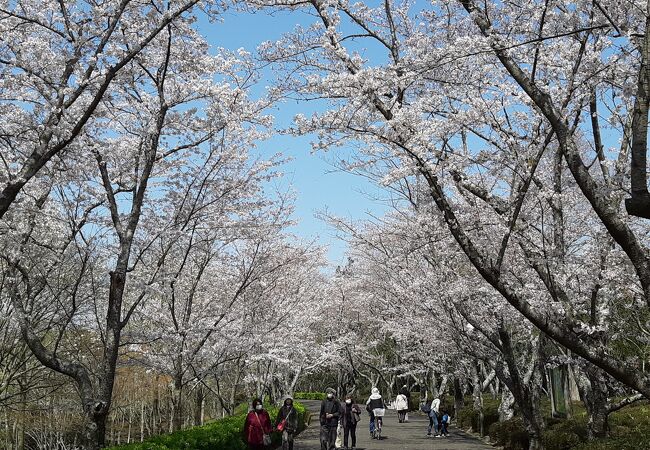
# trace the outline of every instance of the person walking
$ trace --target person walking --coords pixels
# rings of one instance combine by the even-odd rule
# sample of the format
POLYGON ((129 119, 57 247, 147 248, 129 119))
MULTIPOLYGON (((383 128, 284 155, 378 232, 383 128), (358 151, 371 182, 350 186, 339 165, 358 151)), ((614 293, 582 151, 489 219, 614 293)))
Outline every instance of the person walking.
POLYGON ((298 416, 293 404, 293 398, 289 395, 284 401, 283 405, 278 412, 276 420, 276 429, 282 433, 282 450, 293 450, 294 446, 294 437, 298 427, 298 416))
POLYGON ((407 410, 404 416, 404 422, 408 422, 408 412, 410 408, 410 391, 407 385, 405 385, 400 389, 400 394, 403 394, 407 399, 407 410))
POLYGON ((424 412, 427 416, 429 420, 429 424, 427 430, 427 436, 431 436, 432 430, 434 426, 433 420, 431 416, 431 406, 432 400, 426 400, 425 402, 421 404, 420 409, 420 411, 424 412))
POLYGON ((439 416, 440 400, 441 399, 437 398, 432 401, 431 406, 431 410, 429 414, 430 416, 430 423, 432 420, 434 427, 435 437, 440 437, 439 426, 439 416))
POLYGON ((408 411, 408 398, 401 392, 396 398, 395 406, 398 413, 398 422, 403 424, 406 420, 406 414, 408 411))
POLYGON ((250 450, 266 450, 270 448, 271 442, 270 434, 273 430, 270 417, 268 413, 263 407, 261 399, 257 398, 252 401, 252 409, 248 414, 245 421, 244 430, 244 438, 250 450))
POLYGON ((321 450, 335 450, 335 445, 337 434, 337 428, 340 418, 340 403, 335 397, 335 390, 331 388, 327 388, 326 393, 326 399, 322 401, 319 415, 321 428, 320 433, 321 450))
MULTIPOLYGON (((370 413, 372 422, 374 423, 374 430, 381 430, 383 422, 383 413, 386 407, 382 397, 379 392, 378 388, 373 387, 371 391, 371 395, 366 402, 366 410, 370 413), (377 413, 381 412, 381 414, 377 413)), ((371 427, 371 436, 373 433, 373 427, 371 427)), ((375 434, 379 439, 379 436, 376 432, 375 434)))
POLYGON ((448 430, 448 426, 450 421, 450 417, 448 413, 446 411, 442 411, 441 413, 440 430, 440 434, 445 437, 449 436, 448 430))
POLYGON ((343 434, 344 438, 343 441, 344 449, 346 450, 350 449, 348 445, 350 442, 351 444, 351 450, 355 450, 356 446, 356 431, 357 425, 360 420, 361 409, 359 407, 353 400, 352 396, 348 395, 345 399, 345 401, 342 406, 341 421, 341 425, 343 428, 343 434))

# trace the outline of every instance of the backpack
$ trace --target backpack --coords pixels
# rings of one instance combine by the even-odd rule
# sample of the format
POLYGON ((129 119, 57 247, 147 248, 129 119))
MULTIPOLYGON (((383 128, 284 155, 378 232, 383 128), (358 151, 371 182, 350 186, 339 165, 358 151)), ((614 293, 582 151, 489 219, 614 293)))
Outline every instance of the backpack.
POLYGON ((431 411, 431 404, 429 403, 423 403, 420 409, 423 412, 429 414, 431 411))

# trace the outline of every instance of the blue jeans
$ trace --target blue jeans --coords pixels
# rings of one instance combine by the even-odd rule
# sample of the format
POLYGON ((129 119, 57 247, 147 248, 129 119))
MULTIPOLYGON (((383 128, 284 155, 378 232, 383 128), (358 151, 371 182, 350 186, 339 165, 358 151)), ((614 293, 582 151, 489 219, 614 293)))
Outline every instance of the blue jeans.
POLYGON ((431 411, 429 414, 429 424, 427 434, 431 434, 432 429, 432 427, 436 436, 439 432, 438 423, 438 418, 435 412, 431 411))

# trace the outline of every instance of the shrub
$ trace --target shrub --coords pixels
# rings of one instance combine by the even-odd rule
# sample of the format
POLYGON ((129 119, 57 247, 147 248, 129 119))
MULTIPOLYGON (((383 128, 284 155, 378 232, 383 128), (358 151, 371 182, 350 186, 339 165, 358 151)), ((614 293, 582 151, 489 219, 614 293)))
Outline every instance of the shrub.
POLYGON ((492 442, 504 448, 504 450, 523 450, 528 449, 529 443, 529 438, 528 433, 525 429, 522 420, 519 418, 514 418, 510 420, 502 422, 494 422, 489 427, 489 435, 492 442))
MULTIPOLYGON (((550 418, 550 408, 547 412, 548 401, 543 401, 541 406, 545 416, 546 428, 542 435, 542 442, 546 450, 650 450, 650 404, 630 406, 611 414, 609 418, 610 432, 610 437, 593 441, 587 441, 587 429, 588 417, 583 405, 577 402, 573 406, 574 414, 571 419, 550 418)), ((529 444, 528 434, 523 425, 521 418, 516 417, 510 421, 499 423, 497 409, 498 402, 493 402, 489 397, 484 397, 484 428, 489 431, 490 438, 495 445, 502 446, 504 450, 516 450, 527 449, 529 444)), ((471 408, 472 400, 466 399, 466 407, 459 412, 457 420, 459 427, 478 430, 478 413, 471 408)))
MULTIPOLYGON (((195 427, 168 434, 151 437, 144 442, 116 447, 112 447, 108 450, 246 450, 247 446, 243 439, 243 430, 246 414, 244 413, 215 421, 199 427, 195 427)), ((303 405, 295 401, 294 406, 298 414, 299 432, 304 430, 307 412, 303 405)), ((272 435, 274 447, 280 446, 281 436, 275 431, 272 435)), ((278 412, 278 408, 267 408, 273 422, 278 412)))
POLYGON ((610 438, 594 441, 585 442, 573 448, 573 450, 640 450, 650 448, 650 429, 646 429, 645 431, 635 431, 628 434, 610 438))
POLYGON ((577 434, 569 431, 546 430, 542 435, 542 441, 546 450, 569 450, 574 448, 585 441, 577 434))
MULTIPOLYGON (((471 403, 466 403, 465 407, 459 411, 457 419, 457 425, 461 428, 470 428, 476 432, 480 432, 480 417, 479 412, 474 410, 471 405, 471 403)), ((489 430, 491 425, 499 421, 498 402, 490 400, 485 400, 483 406, 483 427, 485 434, 489 430)))
POLYGON ((640 405, 627 407, 610 415, 609 419, 610 431, 611 436, 607 438, 594 441, 585 442, 575 447, 574 450, 633 450, 650 449, 650 405, 640 405))
POLYGON ((326 394, 321 392, 296 392, 293 397, 296 399, 309 400, 323 400, 326 398, 326 394))

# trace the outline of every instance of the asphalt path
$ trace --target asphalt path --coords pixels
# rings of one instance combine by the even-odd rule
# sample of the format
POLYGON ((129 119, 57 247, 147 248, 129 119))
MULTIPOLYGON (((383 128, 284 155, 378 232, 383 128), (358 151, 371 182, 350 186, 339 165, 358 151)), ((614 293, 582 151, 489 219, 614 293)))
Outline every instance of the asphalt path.
MULTIPOLYGON (((357 450, 403 450, 485 450, 494 448, 453 427, 449 428, 449 437, 427 437, 428 420, 423 414, 415 413, 409 414, 409 422, 400 424, 395 410, 387 410, 382 430, 382 437, 380 441, 371 439, 368 427, 368 416, 364 411, 361 422, 357 428, 357 450)), ((300 400, 312 413, 311 425, 296 439, 294 450, 320 450, 318 414, 320 407, 320 401, 314 401, 300 400)))

